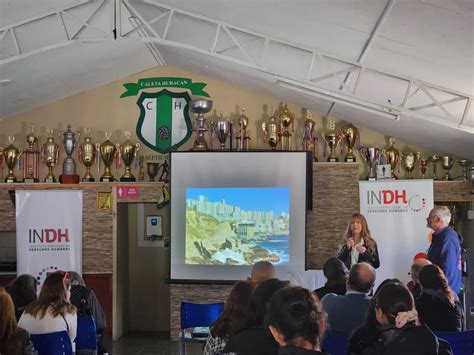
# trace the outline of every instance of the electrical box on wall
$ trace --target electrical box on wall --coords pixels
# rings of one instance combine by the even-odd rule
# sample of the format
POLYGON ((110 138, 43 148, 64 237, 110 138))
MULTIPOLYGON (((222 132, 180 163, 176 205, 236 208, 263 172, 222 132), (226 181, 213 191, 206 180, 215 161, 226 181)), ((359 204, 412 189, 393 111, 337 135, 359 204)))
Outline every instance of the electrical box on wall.
POLYGON ((147 216, 146 219, 146 237, 153 239, 160 237, 162 237, 162 225, 161 216, 147 216))

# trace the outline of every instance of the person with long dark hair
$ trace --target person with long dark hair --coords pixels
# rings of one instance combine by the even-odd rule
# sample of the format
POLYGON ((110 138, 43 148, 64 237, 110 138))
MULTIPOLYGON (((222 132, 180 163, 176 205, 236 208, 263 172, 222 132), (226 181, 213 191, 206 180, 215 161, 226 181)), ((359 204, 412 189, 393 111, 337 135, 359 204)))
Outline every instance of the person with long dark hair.
POLYGON ((15 308, 16 320, 18 321, 23 312, 26 307, 37 299, 37 282, 33 275, 26 274, 22 274, 16 278, 9 284, 5 288, 10 295, 13 301, 15 308))
POLYGON ((222 351, 225 347, 226 343, 234 334, 245 326, 249 316, 250 299, 254 288, 250 282, 239 281, 233 287, 225 303, 224 310, 218 319, 211 325, 210 333, 211 333, 207 340, 204 350, 204 355, 213 355, 222 351))
POLYGON ((380 264, 377 246, 376 242, 372 237, 365 218, 361 213, 356 213, 352 215, 345 232, 342 243, 342 246, 337 256, 346 266, 349 270, 354 265, 360 262, 366 262, 370 264, 375 268, 379 268, 380 264))

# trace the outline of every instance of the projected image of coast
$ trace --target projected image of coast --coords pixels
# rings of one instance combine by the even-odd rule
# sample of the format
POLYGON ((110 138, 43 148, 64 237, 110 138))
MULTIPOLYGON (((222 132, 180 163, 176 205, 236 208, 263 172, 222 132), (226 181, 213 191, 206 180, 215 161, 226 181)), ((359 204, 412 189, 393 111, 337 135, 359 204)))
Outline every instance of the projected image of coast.
POLYGON ((185 260, 186 264, 211 265, 251 265, 258 261, 265 260, 277 265, 287 265, 289 260, 289 230, 290 222, 289 218, 290 194, 289 188, 187 188, 186 193, 186 233, 185 260))

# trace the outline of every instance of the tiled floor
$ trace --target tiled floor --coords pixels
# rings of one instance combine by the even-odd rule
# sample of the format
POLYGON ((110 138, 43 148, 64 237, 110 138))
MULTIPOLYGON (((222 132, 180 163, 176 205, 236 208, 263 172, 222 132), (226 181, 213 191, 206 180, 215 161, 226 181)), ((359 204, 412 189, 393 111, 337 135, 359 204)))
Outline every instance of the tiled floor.
MULTIPOLYGON (((109 355, 132 355, 136 354, 143 355, 176 355, 180 354, 180 343, 177 341, 169 341, 169 333, 145 332, 147 333, 131 333, 126 335, 118 340, 113 342, 111 347, 109 347, 109 355)), ((202 355, 202 345, 191 343, 186 345, 187 355, 202 355)))

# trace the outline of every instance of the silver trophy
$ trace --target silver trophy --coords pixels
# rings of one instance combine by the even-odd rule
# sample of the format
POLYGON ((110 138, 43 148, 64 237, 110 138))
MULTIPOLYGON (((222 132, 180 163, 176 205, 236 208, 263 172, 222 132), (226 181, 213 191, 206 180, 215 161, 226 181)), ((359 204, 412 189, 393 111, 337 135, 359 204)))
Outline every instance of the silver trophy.
POLYGON ((63 145, 67 156, 66 157, 63 163, 63 173, 59 176, 60 183, 68 184, 69 183, 79 183, 80 179, 79 175, 76 174, 76 164, 72 154, 77 143, 80 137, 80 132, 77 133, 77 139, 75 133, 71 131, 71 126, 72 125, 68 124, 66 132, 62 132, 63 138, 63 145))
POLYGON ((193 129, 196 133, 196 138, 193 147, 193 151, 204 151, 208 150, 208 146, 205 137, 205 133, 208 129, 205 123, 205 119, 204 114, 209 112, 212 108, 213 101, 209 100, 194 100, 190 101, 189 105, 192 112, 197 113, 195 124, 193 125, 193 129))
POLYGON ((225 150, 225 144, 229 135, 230 129, 230 122, 226 121, 221 113, 219 119, 216 123, 216 135, 221 147, 220 146, 221 150, 225 150))
POLYGON ((376 178, 375 168, 378 163, 379 163, 380 155, 379 148, 373 147, 374 146, 370 146, 368 147, 361 147, 360 150, 361 155, 368 165, 369 171, 367 178, 367 180, 375 180, 376 178))

